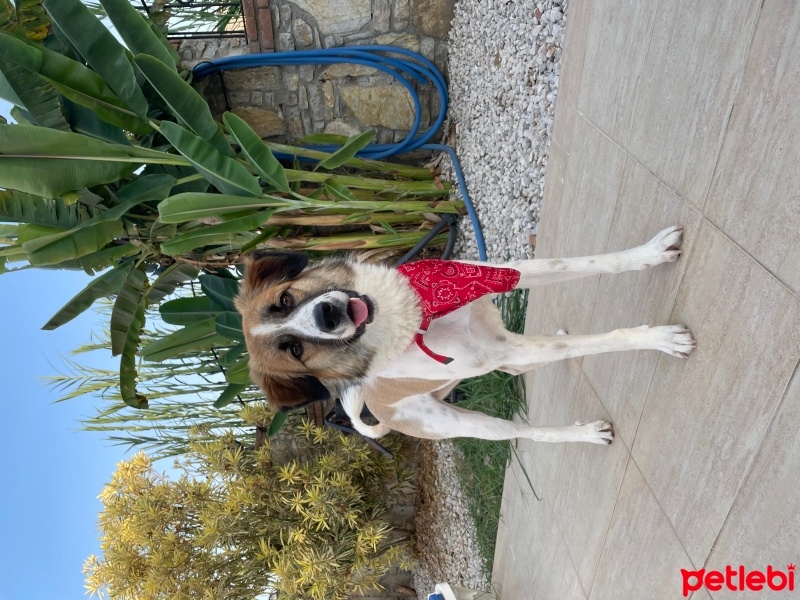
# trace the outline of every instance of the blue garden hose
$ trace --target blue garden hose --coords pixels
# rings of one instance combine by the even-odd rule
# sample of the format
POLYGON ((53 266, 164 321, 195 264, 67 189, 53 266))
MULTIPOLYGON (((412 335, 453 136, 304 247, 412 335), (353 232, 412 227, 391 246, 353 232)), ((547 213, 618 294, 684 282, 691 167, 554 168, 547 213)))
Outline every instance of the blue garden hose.
MULTIPOLYGON (((404 140, 393 144, 369 144, 356 155, 361 158, 379 160, 393 155, 420 149, 446 152, 450 157, 459 188, 474 230, 479 257, 483 261, 487 260, 485 244, 479 221, 465 184, 464 175, 454 149, 445 145, 428 143, 445 120, 448 98, 446 84, 441 73, 433 63, 418 53, 399 47, 379 45, 256 54, 228 57, 198 64, 193 71, 194 76, 199 79, 222 71, 263 66, 294 66, 345 63, 364 65, 392 75, 409 93, 415 107, 415 117, 410 133, 404 140), (419 132, 422 110, 420 98, 411 84, 412 80, 424 85, 430 82, 436 89, 441 99, 438 116, 427 130, 419 132), (398 58, 387 56, 381 53, 390 53, 404 57, 398 58)), ((312 149, 331 152, 339 147, 330 145, 313 145, 312 149)))

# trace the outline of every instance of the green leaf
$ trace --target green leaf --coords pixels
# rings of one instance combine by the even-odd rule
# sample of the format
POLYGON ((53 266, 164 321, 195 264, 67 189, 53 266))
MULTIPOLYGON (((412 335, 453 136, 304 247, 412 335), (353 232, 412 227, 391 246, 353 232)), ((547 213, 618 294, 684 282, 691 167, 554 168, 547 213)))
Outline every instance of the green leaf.
POLYGON ((249 386, 249 384, 228 384, 213 405, 216 408, 222 408, 226 406, 236 399, 236 397, 246 390, 249 386))
POLYGON ((43 330, 52 330, 72 320, 91 306, 97 299, 115 294, 123 284, 133 266, 133 262, 125 262, 97 277, 63 307, 43 326, 43 330))
POLYGON ((88 221, 94 214, 94 209, 88 209, 82 205, 67 206, 60 198, 51 199, 12 190, 0 190, 0 222, 24 223, 64 230, 72 228, 83 222, 88 221))
POLYGON ((97 72, 121 100, 141 118, 146 118, 148 110, 148 103, 137 83, 134 69, 126 50, 80 0, 45 0, 44 5, 51 18, 59 27, 92 68, 97 72))
MULTIPOLYGON (((4 58, 0 58, 0 69, 7 85, 14 93, 17 99, 16 105, 27 111, 37 125, 69 132, 70 126, 64 114, 64 108, 61 95, 46 81, 37 74, 14 63, 4 58)), ((13 98, 9 98, 5 95, 6 99, 13 102, 13 98)))
POLYGON ((335 200, 346 201, 353 201, 357 200, 348 187, 334 180, 324 182, 323 186, 328 195, 335 200))
POLYGON ((249 356, 246 355, 229 368, 225 375, 226 379, 229 383, 244 384, 249 384, 251 383, 249 371, 249 356))
POLYGON ((173 263, 159 275, 158 279, 153 284, 146 295, 146 299, 149 305, 160 301, 165 297, 173 293, 179 284, 195 279, 199 272, 197 268, 185 263, 173 263))
POLYGON ((173 256, 186 253, 197 248, 216 245, 236 245, 237 239, 245 243, 251 236, 241 238, 268 220, 273 211, 262 211, 255 214, 227 221, 216 225, 201 227, 179 235, 172 239, 161 244, 161 251, 165 254, 173 256))
POLYGON ((78 104, 65 99, 64 102, 68 120, 68 125, 74 132, 115 144, 121 144, 125 145, 129 144, 124 132, 121 128, 110 124, 99 118, 95 112, 78 104))
POLYGON ((239 145, 243 154, 265 182, 271 185, 280 191, 289 193, 290 189, 284 168, 256 132, 252 129, 248 123, 233 113, 227 111, 223 116, 224 123, 235 140, 239 145))
POLYGON ((205 296, 179 298, 166 302, 159 307, 161 318, 167 323, 175 325, 187 325, 191 324, 214 317, 222 310, 214 301, 205 296))
POLYGON ((199 277, 201 288, 204 294, 213 300, 215 303, 226 311, 235 312, 236 308, 232 299, 238 294, 239 288, 239 280, 231 279, 206 274, 199 277))
POLYGON ((356 155, 356 153, 368 145, 375 135, 375 130, 369 130, 360 134, 350 137, 342 148, 333 153, 330 157, 319 163, 318 168, 331 170, 339 167, 356 155))
POLYGON ((242 328, 242 316, 237 312, 224 312, 216 316, 216 329, 217 333, 233 341, 240 342, 244 342, 245 340, 242 328))
POLYGON ((245 344, 239 343, 230 348, 230 349, 219 356, 218 363, 220 367, 226 368, 234 364, 246 350, 245 344))
POLYGON ((79 258, 97 252, 115 239, 123 235, 124 231, 121 221, 114 221, 110 222, 101 222, 90 225, 82 226, 73 230, 40 237, 23 243, 22 248, 28 255, 30 263, 35 266, 52 265, 79 258))
POLYGON ((103 9, 130 51, 134 54, 145 54, 153 56, 174 70, 177 63, 173 54, 169 51, 164 43, 166 39, 150 26, 147 20, 139 10, 135 9, 129 0, 100 0, 103 9))
POLYGON ((113 146, 102 141, 76 134, 43 128, 18 125, 0 125, 0 187, 51 198, 86 187, 118 181, 135 170, 143 161, 132 157, 119 146, 113 146))
POLYGON ((135 57, 135 62, 152 86, 164 100, 171 114, 177 118, 180 123, 184 124, 194 133, 207 142, 222 154, 231 157, 236 156, 225 139, 222 131, 219 126, 214 120, 208 104, 204 98, 174 70, 152 56, 141 54, 135 57))
POLYGON ((146 345, 142 348, 140 354, 146 361, 159 362, 180 356, 180 355, 227 344, 228 340, 216 333, 216 320, 212 318, 203 321, 191 324, 146 345))
POLYGON ((271 437, 278 433, 282 429, 288 418, 290 412, 286 411, 284 412, 279 412, 274 415, 270 423, 267 433, 268 436, 271 437))
POLYGON ((217 149, 201 138, 175 123, 163 121, 159 127, 160 132, 203 176, 223 194, 228 194, 238 196, 261 196, 261 188, 256 178, 252 176, 242 164, 233 159, 223 155, 217 149))
POLYGON ((98 272, 118 263, 122 259, 138 254, 142 251, 142 248, 129 243, 115 245, 83 256, 77 259, 65 261, 51 265, 45 265, 40 268, 45 268, 69 270, 82 270, 89 275, 93 275, 98 272))
POLYGON ((342 146, 346 144, 349 136, 337 134, 314 133, 304 137, 296 143, 301 146, 314 145, 337 145, 342 146))
POLYGON ((110 331, 112 356, 118 355, 123 351, 129 329, 142 298, 143 293, 147 278, 143 271, 134 268, 130 273, 118 293, 112 309, 110 324, 110 331))
POLYGON ((120 390, 123 401, 128 405, 140 409, 148 408, 148 403, 146 397, 136 391, 136 359, 139 346, 141 333, 144 328, 146 304, 143 297, 131 320, 124 344, 120 360, 120 390))
POLYGON ((164 223, 180 223, 208 217, 218 217, 228 214, 263 208, 278 207, 302 207, 302 203, 265 195, 258 198, 245 198, 241 196, 235 196, 219 194, 187 192, 168 197, 158 205, 160 220, 164 223))

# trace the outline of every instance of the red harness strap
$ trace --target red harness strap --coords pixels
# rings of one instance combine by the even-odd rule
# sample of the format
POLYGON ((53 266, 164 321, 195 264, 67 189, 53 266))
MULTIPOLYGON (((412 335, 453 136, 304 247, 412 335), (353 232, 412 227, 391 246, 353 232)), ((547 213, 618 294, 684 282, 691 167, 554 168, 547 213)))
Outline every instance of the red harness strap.
POLYGON ((414 341, 425 354, 443 364, 449 364, 454 359, 433 352, 424 344, 423 337, 432 320, 448 314, 485 295, 512 291, 519 282, 520 272, 514 269, 501 267, 480 266, 454 261, 428 259, 402 265, 397 270, 407 278, 412 288, 416 291, 423 313, 422 322, 414 341))

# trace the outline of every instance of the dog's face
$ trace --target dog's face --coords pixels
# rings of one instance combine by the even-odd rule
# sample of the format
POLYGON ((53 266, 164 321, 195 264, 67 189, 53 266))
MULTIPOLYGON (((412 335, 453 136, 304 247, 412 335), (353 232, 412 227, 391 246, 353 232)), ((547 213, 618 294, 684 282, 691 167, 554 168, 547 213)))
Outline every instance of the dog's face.
POLYGON ((373 300, 353 289, 355 276, 352 266, 344 261, 328 261, 318 266, 309 266, 308 257, 297 253, 253 253, 245 261, 245 275, 235 302, 243 318, 243 329, 250 358, 249 366, 252 377, 276 407, 286 409, 329 398, 328 386, 344 381, 357 380, 365 375, 371 361, 371 351, 359 341, 374 318, 376 309, 373 300))

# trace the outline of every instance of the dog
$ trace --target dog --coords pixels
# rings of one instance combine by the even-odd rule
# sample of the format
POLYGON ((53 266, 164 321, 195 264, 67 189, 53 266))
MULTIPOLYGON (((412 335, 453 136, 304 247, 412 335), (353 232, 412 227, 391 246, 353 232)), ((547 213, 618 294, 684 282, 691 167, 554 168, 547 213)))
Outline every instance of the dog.
POLYGON ((526 438, 543 442, 584 442, 609 445, 614 437, 612 425, 604 420, 561 427, 535 427, 459 408, 442 401, 461 380, 498 370, 517 375, 551 361, 609 352, 633 350, 656 350, 685 359, 695 349, 695 341, 685 325, 643 326, 594 335, 520 335, 507 331, 491 298, 495 293, 601 274, 640 270, 678 260, 684 228, 675 226, 663 230, 645 244, 622 252, 577 258, 520 260, 497 266, 474 261, 421 261, 400 269, 335 257, 311 264, 306 256, 298 253, 253 253, 245 258, 245 272, 235 304, 241 314, 252 379, 277 409, 286 410, 339 395, 356 431, 376 439, 394 430, 414 437, 432 439, 471 437, 492 440, 526 438), (427 304, 453 300, 440 315, 429 316, 427 304), (368 426, 360 417, 364 403, 380 423, 368 426), (440 270, 465 275, 455 283, 437 279, 440 270), (422 292, 414 290, 420 275, 422 292), (465 296, 476 296, 473 302, 465 303, 465 296))

